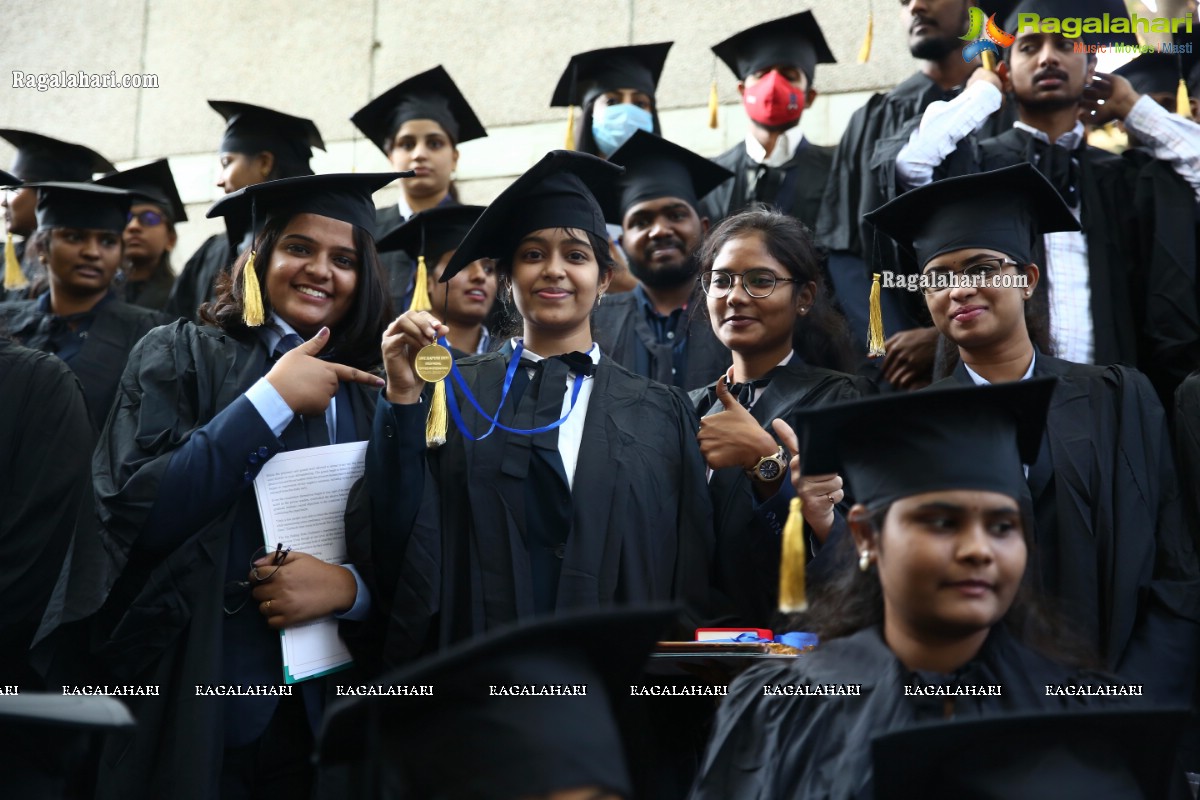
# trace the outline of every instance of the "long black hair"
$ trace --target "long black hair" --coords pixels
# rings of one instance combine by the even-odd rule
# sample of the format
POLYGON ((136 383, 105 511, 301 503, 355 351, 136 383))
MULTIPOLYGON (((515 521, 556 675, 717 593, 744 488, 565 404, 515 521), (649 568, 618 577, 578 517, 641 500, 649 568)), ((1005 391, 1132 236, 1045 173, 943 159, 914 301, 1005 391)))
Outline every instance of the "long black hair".
MULTIPOLYGON (((355 226, 352 234, 359 259, 358 278, 352 303, 346 315, 331 332, 329 351, 336 354, 336 362, 367 371, 377 370, 382 364, 380 344, 383 331, 393 318, 391 304, 374 240, 369 232, 355 226)), ((252 247, 243 252, 229 272, 222 272, 217 283, 217 298, 199 308, 199 318, 202 323, 213 325, 235 335, 245 335, 249 330, 243 320, 244 301, 241 276, 252 250, 257 253, 255 267, 262 293, 264 312, 269 315, 272 308, 265 286, 272 253, 293 215, 275 216, 268 221, 252 247)))
POLYGON ((758 204, 725 219, 709 234, 699 252, 699 270, 701 274, 711 270, 722 248, 731 241, 753 235, 760 236, 772 257, 786 268, 791 276, 802 283, 812 283, 815 287, 813 303, 806 315, 796 317, 793 336, 793 349, 808 364, 844 372, 854 372, 856 365, 849 330, 844 317, 831 304, 824 277, 827 252, 817 245, 810 230, 799 220, 762 204, 758 204))

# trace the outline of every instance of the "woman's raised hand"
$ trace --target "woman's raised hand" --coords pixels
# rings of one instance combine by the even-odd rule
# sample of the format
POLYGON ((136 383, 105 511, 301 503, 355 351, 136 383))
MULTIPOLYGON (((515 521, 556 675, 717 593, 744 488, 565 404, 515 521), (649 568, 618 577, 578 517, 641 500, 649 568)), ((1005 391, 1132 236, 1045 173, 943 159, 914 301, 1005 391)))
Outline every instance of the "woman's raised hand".
POLYGON ((410 404, 418 402, 425 383, 416 373, 414 365, 417 354, 422 347, 436 342, 438 337, 448 334, 449 328, 427 311, 414 311, 410 310, 393 321, 384 332, 382 339, 382 353, 387 379, 386 397, 389 402, 401 404, 410 404))
POLYGON ((306 415, 319 415, 324 413, 337 391, 339 381, 356 382, 377 387, 384 386, 384 381, 375 375, 344 365, 320 360, 316 357, 326 346, 330 333, 326 326, 310 339, 282 356, 265 376, 294 413, 306 415))

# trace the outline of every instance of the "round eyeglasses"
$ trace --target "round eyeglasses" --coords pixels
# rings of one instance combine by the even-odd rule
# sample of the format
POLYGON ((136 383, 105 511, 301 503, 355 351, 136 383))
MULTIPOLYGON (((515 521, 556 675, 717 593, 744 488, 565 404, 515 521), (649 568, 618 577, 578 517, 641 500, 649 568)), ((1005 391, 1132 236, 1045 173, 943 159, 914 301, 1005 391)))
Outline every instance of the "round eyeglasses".
POLYGON ((161 213, 150 210, 145 210, 137 213, 129 212, 127 219, 127 223, 136 219, 138 223, 144 227, 153 227, 163 223, 166 217, 161 213))
POLYGON ((753 298, 760 299, 770 296, 778 282, 800 283, 798 279, 780 277, 771 270, 764 268, 754 268, 740 274, 719 270, 709 270, 700 275, 701 287, 707 296, 718 299, 729 295, 739 279, 747 295, 753 298))
POLYGON ((1017 262, 1003 257, 978 261, 960 270, 936 267, 926 270, 921 276, 920 289, 925 296, 932 296, 952 288, 1002 288, 1002 283, 999 278, 1007 266, 1020 266, 1017 262))

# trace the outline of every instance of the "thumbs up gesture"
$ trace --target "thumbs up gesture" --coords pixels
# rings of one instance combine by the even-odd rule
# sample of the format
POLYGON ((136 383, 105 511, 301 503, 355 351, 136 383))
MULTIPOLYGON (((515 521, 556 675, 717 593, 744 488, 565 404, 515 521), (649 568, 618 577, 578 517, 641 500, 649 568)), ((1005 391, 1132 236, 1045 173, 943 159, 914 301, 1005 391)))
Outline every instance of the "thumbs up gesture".
POLYGON ((762 457, 773 454, 779 448, 774 439, 737 400, 730 392, 728 386, 729 379, 727 374, 716 382, 716 396, 723 406, 724 411, 702 418, 697 438, 702 454, 710 468, 717 469, 733 466, 749 469, 755 466, 762 457))
POLYGON ((843 481, 837 473, 805 476, 802 470, 799 453, 798 437, 788 423, 781 419, 774 419, 772 427, 792 456, 789 462, 791 480, 796 494, 802 501, 803 517, 817 540, 824 543, 833 525, 835 505, 844 498, 843 481))
POLYGON ((337 391, 339 381, 356 382, 377 387, 384 386, 384 381, 379 377, 345 365, 318 360, 318 356, 328 343, 330 333, 325 326, 310 339, 282 356, 265 377, 276 390, 294 413, 306 415, 323 415, 337 391))

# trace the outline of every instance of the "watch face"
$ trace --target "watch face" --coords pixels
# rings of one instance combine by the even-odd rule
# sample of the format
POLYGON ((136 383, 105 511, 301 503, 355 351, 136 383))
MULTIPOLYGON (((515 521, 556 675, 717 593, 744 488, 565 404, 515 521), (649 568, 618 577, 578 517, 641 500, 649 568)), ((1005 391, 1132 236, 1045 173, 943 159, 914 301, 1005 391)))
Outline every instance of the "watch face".
POLYGON ((776 479, 781 473, 781 468, 778 462, 773 460, 768 460, 762 462, 758 467, 759 476, 764 480, 769 481, 776 479))

